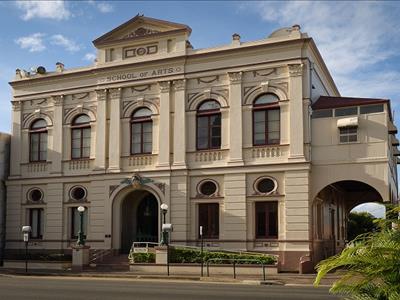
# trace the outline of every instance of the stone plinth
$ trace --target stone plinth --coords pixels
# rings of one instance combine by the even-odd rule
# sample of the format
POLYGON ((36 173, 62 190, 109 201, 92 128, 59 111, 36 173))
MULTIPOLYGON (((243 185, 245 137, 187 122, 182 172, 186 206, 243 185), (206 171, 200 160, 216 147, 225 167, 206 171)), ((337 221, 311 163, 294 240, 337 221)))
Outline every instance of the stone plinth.
POLYGON ((156 253, 156 264, 167 264, 168 256, 168 247, 166 246, 158 246, 160 247, 155 247, 156 253))
POLYGON ((83 267, 89 265, 89 254, 90 246, 73 246, 72 249, 72 270, 75 271, 82 271, 83 267))

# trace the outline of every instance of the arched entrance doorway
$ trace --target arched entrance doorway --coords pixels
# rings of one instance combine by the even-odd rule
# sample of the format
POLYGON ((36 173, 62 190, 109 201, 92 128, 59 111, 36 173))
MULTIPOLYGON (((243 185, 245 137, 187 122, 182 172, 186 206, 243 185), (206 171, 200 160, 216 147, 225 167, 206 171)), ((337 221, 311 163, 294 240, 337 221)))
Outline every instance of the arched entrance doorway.
POLYGON ((156 197, 150 192, 146 190, 133 190, 124 197, 121 206, 121 253, 128 253, 131 247, 133 242, 158 242, 159 236, 159 206, 156 197))
POLYGON ((312 216, 313 240, 313 261, 317 262, 339 252, 345 247, 347 239, 347 225, 349 212, 356 206, 362 203, 371 202, 383 202, 382 196, 375 188, 368 184, 360 181, 352 180, 345 180, 332 183, 320 190, 314 199, 312 207, 313 212, 312 216))

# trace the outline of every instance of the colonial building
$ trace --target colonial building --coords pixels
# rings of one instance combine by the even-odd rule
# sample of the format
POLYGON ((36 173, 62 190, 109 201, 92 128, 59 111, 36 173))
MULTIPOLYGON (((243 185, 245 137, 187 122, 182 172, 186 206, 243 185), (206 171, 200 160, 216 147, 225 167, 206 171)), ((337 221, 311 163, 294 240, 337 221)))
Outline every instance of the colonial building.
POLYGON ((310 260, 314 262, 341 249, 346 241, 346 214, 358 203, 370 201, 397 201, 397 142, 389 100, 345 98, 341 97, 313 40, 297 26, 279 29, 260 41, 241 42, 239 34, 233 34, 231 45, 194 50, 189 41, 191 30, 188 26, 137 15, 132 19, 95 40, 97 59, 93 66, 71 69, 58 62, 53 73, 40 68, 34 75, 19 69, 11 84, 13 91, 12 107, 11 174, 7 183, 7 249, 10 253, 23 247, 21 225, 32 225, 31 248, 40 251, 68 251, 77 234, 77 206, 85 205, 85 231, 91 249, 111 249, 125 254, 134 241, 159 241, 162 218, 159 207, 163 202, 168 205, 167 222, 173 223, 172 244, 198 245, 200 225, 208 247, 254 251, 279 254, 280 270, 298 270, 300 261, 310 260))

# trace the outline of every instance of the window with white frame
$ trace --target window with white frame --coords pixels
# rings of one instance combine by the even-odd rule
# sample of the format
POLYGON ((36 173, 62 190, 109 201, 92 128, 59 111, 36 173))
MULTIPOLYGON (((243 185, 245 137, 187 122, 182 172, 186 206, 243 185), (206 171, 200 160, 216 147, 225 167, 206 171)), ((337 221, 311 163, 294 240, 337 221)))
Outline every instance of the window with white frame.
POLYGON ((351 126, 347 127, 340 127, 339 130, 339 139, 340 143, 348 143, 357 142, 358 140, 358 130, 357 126, 351 126))

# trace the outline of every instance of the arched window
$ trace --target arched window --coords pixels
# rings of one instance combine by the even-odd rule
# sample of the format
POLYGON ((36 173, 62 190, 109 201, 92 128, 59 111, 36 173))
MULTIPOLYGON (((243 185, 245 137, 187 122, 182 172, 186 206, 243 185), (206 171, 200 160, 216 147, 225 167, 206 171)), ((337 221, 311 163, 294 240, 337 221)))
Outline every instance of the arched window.
POLYGON ((221 117, 220 106, 218 102, 214 100, 206 100, 198 107, 197 112, 197 150, 214 149, 219 149, 221 146, 221 117))
POLYGON ((73 120, 71 128, 72 128, 71 137, 71 158, 75 159, 90 158, 90 153, 91 133, 90 120, 89 115, 84 114, 79 115, 73 120))
POLYGON ((47 134, 48 136, 47 127, 47 122, 43 119, 38 119, 31 124, 29 135, 30 133, 30 161, 32 162, 47 161, 47 134))
POLYGON ((259 145, 280 144, 280 116, 279 99, 276 95, 272 94, 263 94, 256 98, 253 104, 253 145, 259 145))
POLYGON ((151 117, 152 113, 150 109, 146 108, 139 108, 132 114, 131 121, 131 154, 137 154, 152 153, 152 121, 151 117))

